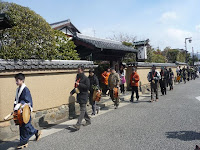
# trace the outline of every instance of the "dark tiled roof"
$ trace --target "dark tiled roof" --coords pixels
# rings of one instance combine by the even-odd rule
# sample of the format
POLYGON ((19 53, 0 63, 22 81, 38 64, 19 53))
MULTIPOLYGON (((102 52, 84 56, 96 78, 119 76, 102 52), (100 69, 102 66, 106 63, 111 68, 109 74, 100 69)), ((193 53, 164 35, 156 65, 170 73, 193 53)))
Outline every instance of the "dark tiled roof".
POLYGON ((176 61, 176 64, 179 65, 189 65, 187 63, 183 62, 176 61))
POLYGON ((73 60, 51 60, 53 61, 45 60, 46 61, 38 60, 27 60, 23 61, 19 60, 19 61, 10 60, 6 60, 0 59, 0 70, 3 71, 21 70, 34 70, 52 69, 76 69, 79 65, 83 65, 86 68, 93 68, 94 66, 93 62, 91 61, 73 60))
POLYGON ((70 23, 70 22, 69 18, 68 20, 63 20, 65 21, 56 22, 49 25, 53 28, 56 28, 64 25, 70 23))
POLYGON ((148 39, 144 41, 139 41, 133 42, 134 47, 135 46, 139 46, 148 45, 149 41, 149 39, 148 39))
POLYGON ((50 24, 50 26, 54 29, 60 30, 58 29, 62 28, 67 27, 68 29, 74 31, 72 32, 76 32, 80 33, 80 31, 71 23, 70 19, 66 20, 63 21, 57 22, 50 24))
POLYGON ((135 62, 133 63, 128 63, 128 66, 132 66, 143 67, 152 67, 154 65, 157 67, 174 67, 178 66, 174 63, 155 63, 141 62, 135 62))
POLYGON ((102 39, 94 37, 87 36, 77 33, 76 37, 74 38, 77 40, 79 40, 92 45, 96 47, 97 48, 104 49, 119 50, 131 52, 133 52, 137 53, 138 51, 135 49, 124 45, 120 42, 106 39, 102 39))

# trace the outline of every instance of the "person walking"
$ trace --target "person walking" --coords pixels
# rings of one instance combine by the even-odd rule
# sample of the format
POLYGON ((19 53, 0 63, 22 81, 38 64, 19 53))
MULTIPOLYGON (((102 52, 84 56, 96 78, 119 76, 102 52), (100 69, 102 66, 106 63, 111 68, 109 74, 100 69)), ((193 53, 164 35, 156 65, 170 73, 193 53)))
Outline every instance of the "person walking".
POLYGON ((157 102, 159 98, 158 97, 158 83, 160 79, 160 73, 156 70, 156 66, 154 65, 153 64, 152 69, 148 74, 147 78, 150 83, 151 89, 151 98, 150 102, 153 102, 154 100, 154 94, 156 94, 156 100, 157 102))
POLYGON ((78 66, 78 73, 76 77, 75 85, 74 89, 70 92, 71 97, 75 92, 77 95, 77 102, 79 103, 80 107, 80 114, 78 118, 78 120, 76 124, 75 126, 74 124, 74 128, 77 130, 79 130, 81 126, 81 121, 82 123, 83 117, 86 121, 86 124, 83 125, 86 126, 91 124, 91 120, 89 116, 88 115, 86 107, 86 105, 88 101, 88 91, 90 87, 90 83, 88 77, 85 76, 84 71, 84 66, 78 66))
POLYGON ((109 68, 101 74, 103 87, 102 89, 104 90, 102 91, 104 95, 105 94, 106 96, 108 89, 108 80, 110 73, 110 68, 109 68))
POLYGON ((161 77, 160 82, 160 86, 162 95, 166 95, 166 85, 167 73, 165 69, 164 68, 163 66, 161 69, 160 75, 161 77))
POLYGON ((184 84, 186 84, 186 76, 187 72, 186 74, 186 68, 184 67, 182 72, 183 76, 184 84))
MULTIPOLYGON (((26 85, 25 84, 25 76, 23 73, 19 73, 15 75, 15 80, 18 87, 16 91, 16 95, 14 105, 14 111, 18 111, 19 110, 25 106, 28 105, 31 112, 33 109, 33 102, 32 97, 30 91, 26 85)), ((41 132, 40 130, 36 130, 32 125, 31 120, 31 115, 28 123, 24 123, 24 122, 20 125, 19 126, 20 142, 18 146, 17 145, 17 149, 22 149, 28 147, 28 143, 30 138, 34 135, 35 135, 37 141, 39 140, 41 136, 41 132)))
POLYGON ((119 98, 118 93, 120 78, 118 72, 117 74, 114 68, 111 68, 111 73, 108 79, 108 85, 110 92, 110 96, 112 100, 114 103, 115 109, 117 109, 119 105, 119 98), (116 90, 118 91, 113 91, 116 90), (115 94, 116 96, 113 95, 115 94))
POLYGON ((168 67, 165 67, 166 75, 166 89, 169 85, 169 72, 167 68, 168 67))
POLYGON ((182 72, 181 66, 179 66, 179 74, 180 78, 179 83, 182 82, 183 77, 182 72))
POLYGON ((169 68, 169 84, 170 90, 173 90, 173 85, 174 73, 173 73, 171 68, 169 68))
POLYGON ((121 93, 125 94, 123 93, 125 93, 125 89, 124 84, 126 83, 125 74, 124 66, 122 64, 119 71, 120 81, 120 89, 121 93))
POLYGON ((190 78, 190 73, 191 75, 189 67, 187 67, 187 79, 189 82, 190 78))
POLYGON ((139 80, 139 75, 137 73, 135 68, 133 68, 132 71, 132 73, 130 77, 130 84, 132 91, 131 99, 130 102, 134 102, 134 93, 136 93, 136 97, 138 103, 139 99, 138 85, 139 87, 138 83, 140 79, 139 80))
POLYGON ((97 106, 96 102, 93 98, 94 91, 96 90, 100 90, 99 86, 99 82, 97 77, 94 73, 94 69, 90 69, 89 72, 89 77, 88 77, 90 82, 90 86, 89 91, 90 91, 89 98, 90 105, 92 106, 92 114, 90 115, 95 115, 97 111, 98 114, 100 108, 97 106))

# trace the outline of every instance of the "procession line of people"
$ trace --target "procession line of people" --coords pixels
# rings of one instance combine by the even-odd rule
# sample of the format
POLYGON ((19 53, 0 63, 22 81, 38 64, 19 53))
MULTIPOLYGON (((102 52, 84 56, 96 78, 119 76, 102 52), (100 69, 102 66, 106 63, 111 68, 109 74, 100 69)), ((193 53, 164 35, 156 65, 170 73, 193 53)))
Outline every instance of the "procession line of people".
MULTIPOLYGON (((91 125, 91 119, 88 114, 86 107, 88 100, 92 107, 92 116, 99 112, 100 108, 97 103, 101 97, 101 90, 98 78, 95 74, 94 69, 89 69, 89 76, 87 77, 84 72, 84 66, 78 66, 78 71, 73 89, 70 93, 71 96, 76 93, 77 102, 80 106, 80 114, 78 118, 77 122, 74 126, 75 130, 79 130, 82 124, 82 120, 85 119, 86 123, 83 126, 91 125)), ((120 99, 119 95, 119 89, 123 95, 125 91, 124 85, 126 82, 124 67, 125 66, 121 66, 118 73, 114 68, 109 68, 101 74, 102 78, 103 88, 103 94, 109 94, 113 102, 116 110, 118 108, 120 99)), ((166 67, 162 67, 160 72, 156 70, 156 66, 152 66, 152 70, 148 73, 147 78, 150 84, 151 88, 151 97, 150 102, 157 101, 159 100, 158 92, 159 84, 161 91, 162 95, 167 95, 167 87, 169 87, 169 90, 173 90, 174 73, 171 68, 167 69, 166 67)), ((20 109, 24 104, 28 104, 30 106, 30 110, 32 110, 33 104, 31 94, 29 90, 25 84, 25 74, 20 73, 14 76, 18 87, 16 92, 16 96, 14 104, 14 110, 20 109)), ((29 138, 35 135, 37 142, 41 136, 41 131, 35 129, 31 124, 31 116, 28 124, 23 124, 19 127, 20 133, 20 143, 17 148, 23 148, 28 146, 29 138)), ((132 67, 132 72, 130 76, 130 81, 131 93, 130 102, 134 102, 134 93, 136 96, 136 101, 139 102, 139 84, 140 78, 137 72, 136 73, 136 68, 132 67)), ((181 70, 179 66, 176 71, 177 73, 177 77, 183 78, 185 84, 186 83, 186 78, 189 82, 191 76, 191 79, 195 79, 198 75, 194 71, 190 71, 189 68, 185 69, 185 67, 181 70)), ((180 81, 177 79, 178 82, 182 82, 180 81)))

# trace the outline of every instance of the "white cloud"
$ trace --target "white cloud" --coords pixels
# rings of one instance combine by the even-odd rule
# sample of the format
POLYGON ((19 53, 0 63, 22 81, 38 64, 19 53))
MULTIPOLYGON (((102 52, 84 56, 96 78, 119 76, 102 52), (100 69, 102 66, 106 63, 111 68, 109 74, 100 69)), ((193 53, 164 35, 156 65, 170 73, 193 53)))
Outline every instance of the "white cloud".
POLYGON ((160 22, 163 23, 168 23, 169 21, 173 21, 177 19, 178 17, 176 13, 177 12, 174 12, 170 11, 172 12, 167 12, 163 13, 161 17, 160 18, 160 22))
POLYGON ((192 35, 192 33, 188 31, 183 30, 174 28, 170 28, 168 29, 167 30, 167 34, 169 38, 174 40, 175 41, 179 42, 183 42, 186 37, 191 37, 192 35))
POLYGON ((196 30, 200 32, 200 24, 196 26, 196 30))
MULTIPOLYGON (((195 40, 198 38, 195 35, 195 33, 185 30, 184 30, 177 28, 167 28, 165 29, 159 30, 154 33, 154 35, 149 39, 153 42, 151 42, 154 47, 158 47, 162 49, 162 51, 165 47, 170 46, 172 48, 185 48, 185 43, 184 45, 185 38, 190 37, 192 37, 192 40, 195 40)), ((188 50, 192 49, 189 47, 197 45, 192 41, 192 43, 187 43, 188 50)))

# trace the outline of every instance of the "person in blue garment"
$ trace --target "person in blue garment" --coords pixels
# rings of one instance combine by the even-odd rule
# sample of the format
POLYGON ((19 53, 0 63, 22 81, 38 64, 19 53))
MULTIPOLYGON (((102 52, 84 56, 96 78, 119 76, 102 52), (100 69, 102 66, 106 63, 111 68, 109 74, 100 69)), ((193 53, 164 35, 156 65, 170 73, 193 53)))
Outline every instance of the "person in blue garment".
MULTIPOLYGON (((19 109, 19 105, 20 107, 23 106, 24 104, 28 104, 30 108, 31 112, 32 110, 33 104, 31 94, 29 90, 26 86, 24 82, 25 80, 25 75, 21 73, 17 74, 15 76, 16 83, 18 87, 16 92, 16 96, 14 104, 14 110, 15 110, 19 109)), ((19 149, 21 149, 28 146, 28 142, 31 136, 32 137, 34 134, 36 137, 36 141, 38 141, 39 140, 41 135, 41 131, 37 130, 32 126, 31 121, 31 117, 29 121, 27 124, 24 124, 23 122, 22 126, 19 126, 20 134, 20 144, 16 147, 19 149)))

